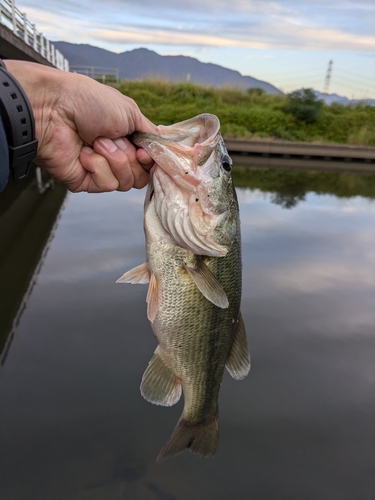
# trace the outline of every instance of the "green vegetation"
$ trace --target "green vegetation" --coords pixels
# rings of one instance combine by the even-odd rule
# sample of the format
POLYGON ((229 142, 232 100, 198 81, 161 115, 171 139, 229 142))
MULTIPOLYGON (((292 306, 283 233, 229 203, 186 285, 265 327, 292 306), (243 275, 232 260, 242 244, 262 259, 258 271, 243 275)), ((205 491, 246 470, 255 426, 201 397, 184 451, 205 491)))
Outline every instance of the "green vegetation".
POLYGON ((160 80, 146 80, 142 81, 123 81, 118 89, 135 100, 144 114, 157 124, 167 125, 190 118, 204 112, 216 114, 220 118, 222 134, 229 137, 241 137, 268 138, 314 142, 329 142, 347 144, 375 146, 375 107, 363 105, 347 106, 336 104, 330 106, 318 104, 320 111, 312 121, 306 107, 309 103, 303 102, 304 95, 308 101, 309 92, 302 94, 302 102, 298 102, 300 108, 305 107, 305 114, 299 114, 294 106, 293 112, 290 107, 291 102, 290 97, 266 94, 260 89, 251 89, 244 91, 233 88, 216 88, 184 83, 172 83, 160 80))
POLYGON ((312 89, 301 89, 293 92, 287 95, 287 103, 285 109, 285 111, 292 114, 297 121, 301 121, 307 124, 317 122, 317 121, 321 115, 324 102, 322 100, 318 100, 312 89))
POLYGON ((108 74, 103 74, 105 75, 98 76, 94 79, 97 81, 101 83, 116 85, 118 79, 116 75, 108 74))
POLYGON ((257 169, 241 167, 234 167, 233 173, 234 182, 237 187, 247 187, 251 189, 258 189, 264 192, 274 193, 273 202, 281 205, 285 208, 293 208, 299 201, 303 201, 308 192, 314 192, 318 194, 330 194, 342 198, 348 198, 356 196, 360 196, 370 199, 375 199, 375 174, 369 174, 339 173, 337 172, 321 172, 294 170, 270 169, 257 169))

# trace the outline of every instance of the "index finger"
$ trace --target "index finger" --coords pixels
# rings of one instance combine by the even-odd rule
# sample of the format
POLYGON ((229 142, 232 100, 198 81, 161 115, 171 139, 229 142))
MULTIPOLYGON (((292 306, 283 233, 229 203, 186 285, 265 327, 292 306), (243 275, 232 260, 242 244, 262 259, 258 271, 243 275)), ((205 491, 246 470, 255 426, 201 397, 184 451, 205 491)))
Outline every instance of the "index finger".
POLYGON ((136 156, 138 161, 142 166, 145 170, 149 171, 152 167, 154 165, 154 161, 147 151, 142 148, 138 148, 136 151, 136 156))

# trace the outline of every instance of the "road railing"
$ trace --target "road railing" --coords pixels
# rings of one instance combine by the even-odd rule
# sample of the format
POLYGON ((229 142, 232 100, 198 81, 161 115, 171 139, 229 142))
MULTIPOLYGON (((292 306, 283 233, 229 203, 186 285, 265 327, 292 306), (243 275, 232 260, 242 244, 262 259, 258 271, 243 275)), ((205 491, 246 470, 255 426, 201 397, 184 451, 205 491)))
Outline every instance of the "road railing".
POLYGON ((2 24, 12 31, 17 36, 21 38, 27 45, 31 47, 54 66, 65 71, 69 71, 69 62, 60 51, 58 51, 50 41, 44 37, 42 33, 37 30, 35 24, 31 23, 27 18, 26 14, 21 12, 15 5, 15 0, 0 0, 0 24, 2 24))

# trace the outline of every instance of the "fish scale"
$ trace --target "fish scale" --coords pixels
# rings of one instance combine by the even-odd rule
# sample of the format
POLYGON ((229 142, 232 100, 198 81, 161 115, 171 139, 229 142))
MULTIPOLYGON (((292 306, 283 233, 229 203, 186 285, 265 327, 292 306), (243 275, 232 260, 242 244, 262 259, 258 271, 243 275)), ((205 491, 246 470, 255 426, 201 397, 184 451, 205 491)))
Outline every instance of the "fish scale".
POLYGON ((244 379, 250 368, 250 359, 247 347, 245 328, 240 313, 241 289, 241 245, 238 203, 230 172, 231 162, 219 131, 219 121, 216 116, 205 114, 168 127, 159 126, 160 135, 137 133, 132 136, 133 142, 146 150, 156 162, 150 173, 150 181, 145 201, 146 263, 124 274, 118 281, 134 283, 149 283, 147 314, 158 342, 158 346, 142 378, 141 393, 151 403, 167 406, 175 404, 184 392, 184 410, 169 440, 159 454, 158 460, 163 460, 180 452, 187 448, 202 455, 215 454, 218 443, 218 397, 225 366, 234 379, 244 379))

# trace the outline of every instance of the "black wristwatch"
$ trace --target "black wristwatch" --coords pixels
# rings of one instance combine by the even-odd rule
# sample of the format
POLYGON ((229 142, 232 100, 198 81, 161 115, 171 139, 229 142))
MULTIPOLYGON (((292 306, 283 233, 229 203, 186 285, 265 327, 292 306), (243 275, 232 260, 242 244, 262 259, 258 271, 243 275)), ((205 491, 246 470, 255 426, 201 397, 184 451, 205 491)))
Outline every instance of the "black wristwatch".
POLYGON ((10 170, 15 181, 26 177, 32 161, 36 157, 37 153, 38 141, 35 137, 35 128, 34 117, 31 105, 24 91, 21 86, 17 81, 7 70, 4 63, 0 58, 0 112, 8 142, 10 170))

